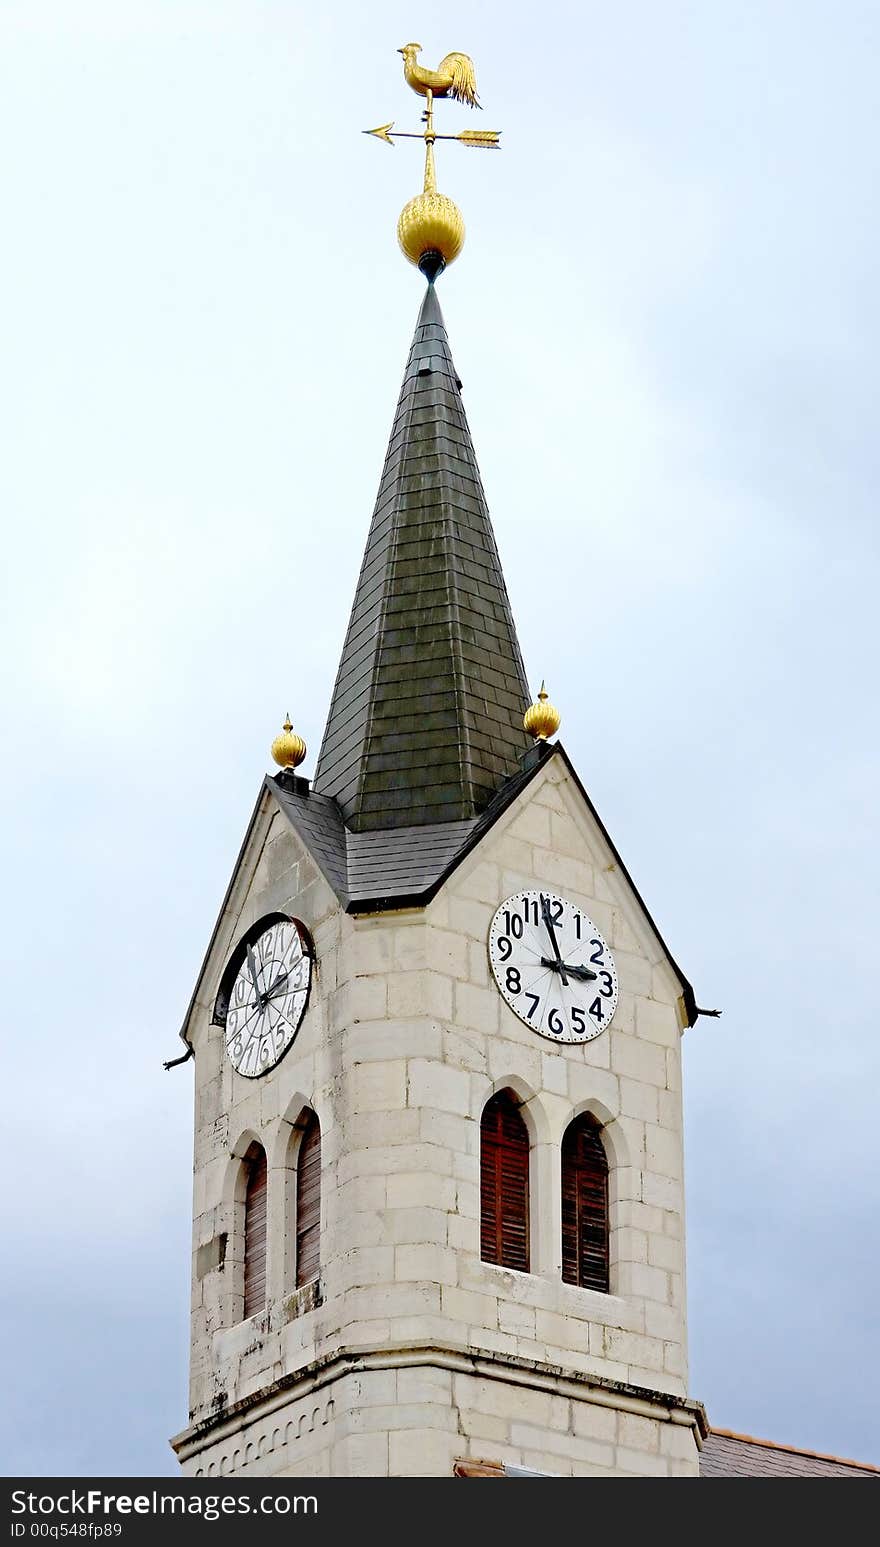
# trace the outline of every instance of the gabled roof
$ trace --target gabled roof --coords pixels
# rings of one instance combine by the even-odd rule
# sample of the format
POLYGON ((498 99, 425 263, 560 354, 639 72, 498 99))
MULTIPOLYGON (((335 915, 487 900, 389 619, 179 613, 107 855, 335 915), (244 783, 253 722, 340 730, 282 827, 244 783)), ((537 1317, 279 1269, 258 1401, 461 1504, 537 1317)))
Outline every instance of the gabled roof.
POLYGON ((297 835, 309 849, 344 908, 350 913, 378 912, 398 908, 425 906, 549 759, 559 756, 584 800, 628 886, 681 985, 688 1025, 693 1024, 699 1012, 692 987, 675 961, 561 743, 542 743, 528 751, 516 773, 504 782, 482 815, 468 820, 359 832, 346 827, 339 804, 311 790, 308 781, 285 772, 264 782, 297 835))
POLYGON ((307 780, 286 774, 266 778, 265 787, 273 794, 287 820, 314 857, 343 907, 351 914, 426 905, 454 869, 528 783, 542 758, 534 757, 511 778, 507 779, 481 816, 464 820, 358 832, 346 826, 338 803, 311 791, 307 780))
POLYGON ((514 774, 528 743, 521 720, 529 698, 520 649, 444 323, 433 285, 429 285, 421 307, 401 390, 313 784, 317 794, 335 799, 352 833, 469 821, 484 809, 505 778, 514 774))
POLYGON ((704 1440, 700 1458, 700 1477, 744 1477, 803 1478, 810 1477, 872 1477, 880 1480, 880 1467, 835 1456, 802 1449, 722 1429, 711 1429, 704 1440))

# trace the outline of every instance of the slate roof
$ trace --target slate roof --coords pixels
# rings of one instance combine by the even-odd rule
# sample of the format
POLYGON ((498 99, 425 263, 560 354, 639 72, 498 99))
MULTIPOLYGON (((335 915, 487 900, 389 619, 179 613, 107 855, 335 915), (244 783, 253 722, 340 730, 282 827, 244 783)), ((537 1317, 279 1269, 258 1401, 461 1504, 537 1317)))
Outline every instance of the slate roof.
POLYGON ((711 1429, 704 1440, 700 1458, 700 1476, 713 1478, 750 1477, 789 1478, 824 1477, 872 1477, 880 1480, 880 1468, 864 1463, 805 1450, 721 1429, 711 1429))
POLYGON ((316 793, 335 798, 352 833, 469 821, 483 811, 504 780, 517 772, 519 758, 530 744, 521 725, 529 695, 517 636, 444 323, 433 285, 429 285, 422 303, 404 377, 314 779, 316 793))
POLYGON ((356 832, 345 825, 338 803, 311 790, 306 779, 283 773, 264 781, 290 824, 313 855, 343 906, 350 912, 369 912, 395 907, 426 905, 453 868, 460 862, 528 782, 540 762, 555 749, 547 746, 542 755, 531 754, 513 777, 505 781, 481 816, 462 820, 356 832))
POLYGON ((605 839, 619 871, 628 884, 682 986, 687 1024, 693 1025, 699 1013, 693 988, 675 961, 599 815, 562 746, 558 741, 530 747, 513 776, 505 780, 480 816, 463 820, 356 832, 344 822, 340 804, 310 789, 308 780, 286 772, 266 777, 265 784, 296 833, 314 856, 343 907, 352 914, 426 905, 459 863, 471 851, 548 759, 560 756, 605 839))
MULTIPOLYGON (((440 308, 433 286, 429 284, 417 320, 313 784, 287 770, 263 783, 316 861, 343 907, 351 914, 425 905, 549 757, 561 755, 681 985, 688 1025, 699 1013, 692 988, 674 961, 561 744, 532 744, 521 723, 529 697, 522 658, 440 308)), ((205 958, 207 962, 234 883, 234 873, 205 958)), ((198 983, 180 1033, 185 1042, 198 983)), ((240 862, 259 810, 259 801, 239 857, 240 862)))
MULTIPOLYGON (((835 1477, 862 1477, 880 1479, 880 1467, 804 1450, 727 1431, 710 1429, 704 1438, 700 1458, 700 1477, 757 1477, 780 1478, 835 1477)), ((499 1478, 555 1475, 532 1471, 491 1459, 465 1457, 455 1461, 452 1474, 457 1477, 488 1477, 499 1478)))

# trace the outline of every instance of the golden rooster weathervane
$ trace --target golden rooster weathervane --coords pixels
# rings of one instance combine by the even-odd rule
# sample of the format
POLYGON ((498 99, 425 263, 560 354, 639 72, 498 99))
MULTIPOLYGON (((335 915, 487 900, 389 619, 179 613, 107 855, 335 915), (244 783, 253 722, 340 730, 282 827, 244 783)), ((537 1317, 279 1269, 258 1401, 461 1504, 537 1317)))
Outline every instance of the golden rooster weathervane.
POLYGON ((393 121, 366 132, 391 145, 396 138, 424 139, 425 145, 424 191, 406 204, 398 220, 398 239, 405 256, 422 271, 431 284, 462 249, 465 231, 463 217, 453 201, 437 191, 433 144, 438 140, 456 141, 472 148, 499 149, 500 132, 488 130, 463 131, 458 134, 436 134, 434 127, 433 109, 435 98, 447 97, 473 108, 479 108, 473 61, 459 51, 446 55, 435 72, 422 67, 416 60, 422 45, 411 42, 398 50, 403 56, 405 80, 415 92, 426 99, 423 133, 395 131, 393 121))

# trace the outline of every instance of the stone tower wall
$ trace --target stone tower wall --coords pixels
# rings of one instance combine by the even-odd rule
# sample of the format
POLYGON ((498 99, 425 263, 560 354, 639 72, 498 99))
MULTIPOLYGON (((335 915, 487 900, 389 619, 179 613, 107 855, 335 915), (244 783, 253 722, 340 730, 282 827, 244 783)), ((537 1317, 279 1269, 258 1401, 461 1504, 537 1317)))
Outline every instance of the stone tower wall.
POLYGON ((450 1475, 456 1458, 474 1454, 564 1475, 697 1474, 694 1405, 687 1402, 679 985, 579 791, 560 760, 549 761, 425 909, 353 919, 341 912, 331 891, 267 795, 207 966, 192 1035, 197 1049, 191 1428, 175 1442, 187 1472, 316 1475, 450 1475), (490 977, 486 944, 491 915, 507 894, 543 885, 567 895, 593 918, 614 951, 621 993, 612 1028, 584 1046, 556 1046, 529 1030, 505 1004, 490 977), (209 1014, 222 967, 245 926, 274 909, 301 917, 314 935, 318 963, 309 1008, 292 1048, 275 1071, 254 1082, 233 1073, 209 1014), (531 1138, 531 1272, 518 1274, 479 1260, 479 1124, 485 1101, 502 1087, 517 1093, 531 1138), (569 1121, 587 1110, 603 1124, 610 1168, 611 1294, 576 1288, 561 1281, 560 1144, 569 1121), (317 1111, 322 1131, 322 1235, 320 1287, 294 1289, 292 1252, 297 1125, 308 1107, 317 1111), (256 1137, 269 1159, 269 1289, 265 1313, 242 1322, 242 1156, 256 1137))

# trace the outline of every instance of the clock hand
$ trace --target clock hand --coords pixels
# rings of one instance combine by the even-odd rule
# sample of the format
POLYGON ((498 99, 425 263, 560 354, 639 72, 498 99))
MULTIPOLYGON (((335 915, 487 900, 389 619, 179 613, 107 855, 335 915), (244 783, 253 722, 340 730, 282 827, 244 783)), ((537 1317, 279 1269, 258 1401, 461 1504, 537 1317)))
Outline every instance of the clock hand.
POLYGON ((567 964, 566 969, 570 974, 581 981, 586 982, 597 980, 597 974, 588 968, 582 966, 578 966, 567 964))
POLYGON ((587 968, 570 964, 564 964, 543 956, 539 961, 542 966, 558 971, 563 971, 581 981, 595 981, 598 975, 587 968))
POLYGON ((258 984, 256 962, 252 948, 249 944, 247 947, 247 961, 250 974, 258 1003, 262 1002, 262 992, 258 984))
POLYGON ((569 972, 574 973, 575 978, 579 978, 583 982, 595 982, 599 977, 599 973, 591 972, 588 967, 568 967, 569 972))
POLYGON ((544 967, 557 971, 564 972, 577 979, 585 982, 597 980, 597 974, 585 967, 571 964, 565 964, 549 958, 541 957, 540 964, 544 967))
POLYGON ((541 902, 542 916, 550 938, 554 953, 556 964, 556 968, 560 973, 564 985, 568 987, 568 980, 565 966, 562 961, 554 926, 550 916, 549 902, 542 895, 541 902))
POLYGON ((267 1003, 288 980, 290 976, 290 972, 286 970, 279 975, 271 986, 261 997, 262 1003, 267 1003))

